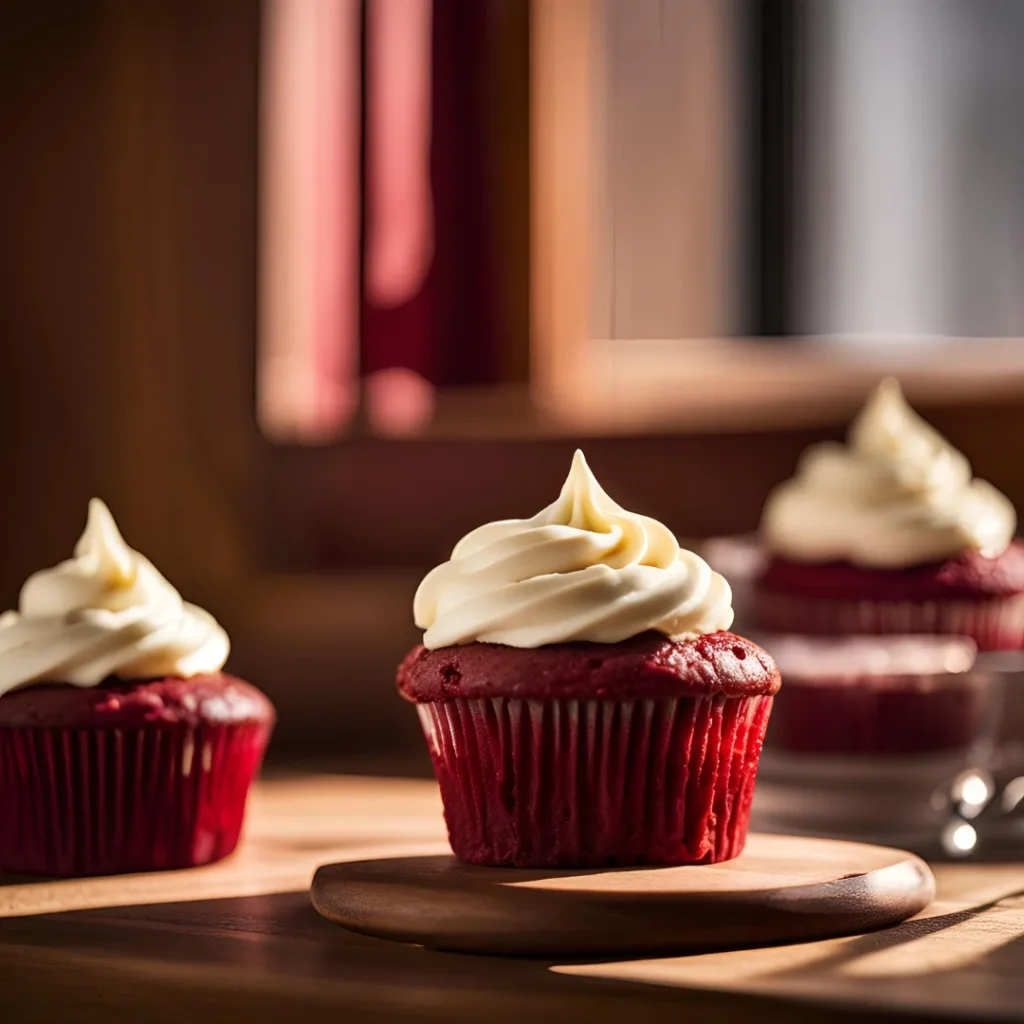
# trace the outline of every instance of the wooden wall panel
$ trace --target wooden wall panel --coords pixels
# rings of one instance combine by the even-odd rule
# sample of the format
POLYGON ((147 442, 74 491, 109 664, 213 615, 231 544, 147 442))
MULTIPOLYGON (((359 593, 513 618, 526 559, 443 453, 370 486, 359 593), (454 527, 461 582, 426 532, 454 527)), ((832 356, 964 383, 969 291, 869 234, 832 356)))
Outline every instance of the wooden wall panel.
MULTIPOLYGON (((365 437, 315 451, 275 448, 259 436, 253 417, 256 313, 258 4, 246 0, 92 0, 78 4, 21 4, 7 12, 0 40, 0 226, 0 429, 3 439, 0 514, 0 605, 11 606, 27 573, 69 555, 92 493, 107 498, 131 542, 149 555, 189 597, 213 608, 236 643, 232 665, 265 687, 281 709, 280 743, 307 751, 414 743, 416 722, 391 689, 394 664, 416 637, 408 608, 419 570, 443 555, 461 532, 491 516, 529 514, 553 497, 578 438, 385 442, 365 437)), ((792 430, 772 433, 583 440, 597 472, 621 501, 665 518, 683 536, 751 528, 768 487, 790 471, 801 448, 821 431, 792 430)), ((1019 457, 1024 407, 1010 401, 935 411, 934 421, 968 451, 976 466, 1024 508, 1024 463, 1019 457)))

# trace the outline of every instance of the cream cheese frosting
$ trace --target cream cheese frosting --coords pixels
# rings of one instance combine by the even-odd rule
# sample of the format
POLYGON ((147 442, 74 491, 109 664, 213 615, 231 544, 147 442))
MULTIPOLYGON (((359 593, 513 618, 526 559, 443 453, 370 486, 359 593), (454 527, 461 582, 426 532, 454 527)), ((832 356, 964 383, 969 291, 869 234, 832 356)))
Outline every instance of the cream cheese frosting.
POLYGON ((896 379, 886 379, 877 388, 850 429, 846 445, 828 442, 812 446, 802 456, 795 476, 775 489, 765 506, 761 527, 766 544, 774 554, 797 561, 816 562, 844 561, 867 567, 898 568, 941 560, 973 548, 988 557, 996 557, 1008 548, 1017 526, 1013 504, 991 484, 974 478, 968 460, 910 408, 896 379))
POLYGON ((623 510, 602 490, 579 450, 558 499, 532 518, 496 521, 477 528, 457 543, 449 560, 432 570, 421 583, 414 599, 414 622, 425 631, 423 643, 429 649, 480 641, 527 648, 572 641, 616 643, 651 629, 679 639, 728 629, 733 619, 730 585, 698 555, 681 548, 673 534, 658 521, 623 510))
POLYGON ((71 559, 31 575, 21 589, 18 609, 0 615, 0 694, 35 683, 58 682, 84 687, 95 686, 110 675, 127 679, 171 676, 184 678, 220 671, 229 653, 228 636, 209 613, 185 601, 149 560, 126 545, 105 503, 95 498, 90 502, 87 524, 71 559))

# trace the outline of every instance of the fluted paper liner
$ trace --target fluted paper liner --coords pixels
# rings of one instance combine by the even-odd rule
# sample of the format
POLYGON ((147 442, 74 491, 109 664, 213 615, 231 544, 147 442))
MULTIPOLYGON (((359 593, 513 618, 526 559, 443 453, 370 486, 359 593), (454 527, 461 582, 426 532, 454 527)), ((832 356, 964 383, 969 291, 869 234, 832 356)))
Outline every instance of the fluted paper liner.
POLYGON ((727 860, 741 853, 745 841, 758 762, 772 701, 770 696, 733 698, 718 696, 616 701, 595 699, 457 699, 418 706, 440 787, 452 849, 460 859, 477 864, 529 866, 596 866, 703 863, 727 860))
POLYGON ((18 728, 0 729, 0 871, 60 876, 76 876, 190 867, 215 861, 231 853, 238 843, 250 784, 260 765, 270 732, 266 725, 249 723, 235 725, 151 726, 129 729, 74 729, 18 728))

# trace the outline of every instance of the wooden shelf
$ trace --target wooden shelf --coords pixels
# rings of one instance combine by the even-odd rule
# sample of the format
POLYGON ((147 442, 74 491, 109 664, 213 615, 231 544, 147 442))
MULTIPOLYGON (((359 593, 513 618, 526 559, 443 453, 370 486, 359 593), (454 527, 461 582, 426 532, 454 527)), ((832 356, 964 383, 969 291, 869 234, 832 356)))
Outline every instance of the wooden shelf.
POLYGON ((1024 395, 1024 341, 1017 339, 944 339, 908 345, 882 341, 844 342, 839 339, 761 339, 719 338, 678 340, 590 341, 580 361, 579 380, 573 387, 556 390, 550 402, 562 419, 610 433, 632 433, 656 430, 698 432, 769 430, 845 423, 862 404, 869 390, 884 376, 898 376, 912 402, 931 404, 1024 395))
POLYGON ((577 368, 532 390, 524 385, 478 387, 439 393, 433 419, 418 436, 429 439, 518 439, 680 433, 726 433, 832 426, 847 422, 861 405, 870 389, 885 375, 898 375, 912 403, 946 404, 1024 396, 1024 340, 952 339, 933 346, 848 345, 823 339, 761 339, 719 338, 667 340, 608 340, 588 342, 577 354, 577 368))

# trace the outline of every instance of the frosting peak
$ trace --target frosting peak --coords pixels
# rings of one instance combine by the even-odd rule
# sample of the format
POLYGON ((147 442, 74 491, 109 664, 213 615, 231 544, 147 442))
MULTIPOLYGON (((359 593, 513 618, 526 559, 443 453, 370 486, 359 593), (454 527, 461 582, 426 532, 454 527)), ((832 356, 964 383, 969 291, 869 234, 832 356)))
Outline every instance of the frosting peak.
POLYGON ((131 551, 125 543, 107 506, 98 497, 89 501, 87 525, 74 550, 75 558, 82 560, 94 560, 97 567, 97 575, 113 587, 130 585, 134 581, 136 573, 131 551))
POLYGON ((21 591, 18 610, 0 615, 0 693, 35 683, 58 682, 91 687, 111 675, 127 678, 170 676, 186 677, 219 671, 228 657, 229 643, 225 632, 205 610, 187 603, 148 560, 125 543, 106 505, 98 499, 91 499, 86 527, 74 550, 73 558, 29 576, 21 591))
POLYGON ((421 583, 414 601, 415 624, 425 630, 424 645, 430 649, 478 641, 527 648, 572 641, 615 643, 651 629, 676 637, 690 637, 729 628, 732 621, 731 592, 727 582, 694 553, 681 549, 673 534, 658 521, 623 510, 601 488, 579 450, 557 500, 530 519, 503 520, 481 526, 458 542, 450 559, 430 572, 421 583))
POLYGON ((994 558, 1007 549, 1016 528, 1016 514, 1008 499, 987 482, 973 479, 968 460, 908 406, 896 379, 882 380, 849 430, 847 445, 828 442, 810 447, 801 458, 795 477, 776 488, 766 504, 761 528, 770 549, 783 557, 812 562, 843 561, 874 567, 903 567, 952 557, 968 548, 994 558))

